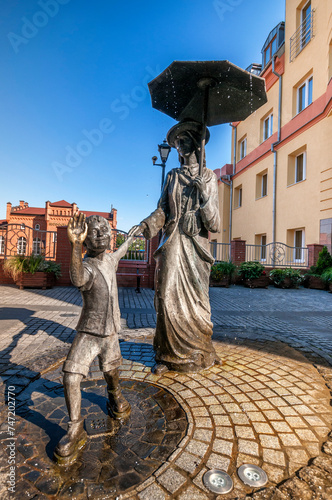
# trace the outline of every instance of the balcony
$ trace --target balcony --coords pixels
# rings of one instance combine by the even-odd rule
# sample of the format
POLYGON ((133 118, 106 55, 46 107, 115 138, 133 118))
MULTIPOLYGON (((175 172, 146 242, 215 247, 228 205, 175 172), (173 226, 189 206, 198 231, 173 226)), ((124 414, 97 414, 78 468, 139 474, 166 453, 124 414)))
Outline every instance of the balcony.
POLYGON ((303 21, 290 39, 290 63, 295 59, 314 36, 314 28, 315 12, 314 8, 303 21))

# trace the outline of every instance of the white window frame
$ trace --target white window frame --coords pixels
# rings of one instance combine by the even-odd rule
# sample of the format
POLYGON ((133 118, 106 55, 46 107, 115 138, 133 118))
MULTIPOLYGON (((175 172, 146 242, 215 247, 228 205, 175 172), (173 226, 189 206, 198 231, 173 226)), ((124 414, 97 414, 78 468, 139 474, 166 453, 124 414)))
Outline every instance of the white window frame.
POLYGON ((297 229, 295 230, 294 231, 294 259, 293 259, 295 263, 303 263, 304 261, 304 255, 305 237, 305 233, 304 229, 297 229), (296 236, 300 231, 301 233, 301 246, 299 247, 296 246, 296 236), (296 258, 298 257, 297 252, 298 249, 300 249, 300 258, 296 258))
POLYGON ((242 197, 243 193, 242 189, 242 185, 241 185, 235 188, 236 197, 235 195, 234 200, 234 201, 236 200, 237 201, 237 205, 235 206, 234 204, 234 208, 236 209, 241 207, 242 205, 242 197))
POLYGON ((305 180, 306 180, 306 151, 303 151, 303 152, 296 156, 295 158, 295 162, 294 183, 296 184, 305 180), (303 156, 303 175, 302 179, 297 180, 298 174, 298 158, 301 156, 303 156))
POLYGON ((240 160, 241 160, 246 156, 247 152, 247 138, 245 137, 240 143, 240 160))
POLYGON ((3 255, 5 250, 5 239, 3 235, 0 235, 0 255, 3 255))
POLYGON ((37 237, 33 239, 32 253, 35 255, 41 255, 41 248, 42 242, 40 238, 37 237))
POLYGON ((40 230, 40 224, 36 224, 35 226, 35 230, 40 230))
POLYGON ((263 197, 267 196, 268 192, 268 175, 266 171, 261 177, 261 197, 263 197), (264 178, 266 178, 266 191, 264 195, 264 189, 263 191, 264 185, 264 178))
POLYGON ((307 33, 308 28, 308 24, 310 25, 311 20, 307 18, 312 15, 312 11, 311 0, 305 4, 301 11, 301 37, 300 41, 301 49, 303 49, 311 39, 312 37, 312 25, 307 33), (304 15, 309 6, 310 4, 310 11, 309 15, 304 15), (310 22, 305 22, 305 21, 309 21, 310 22))
POLYGON ((313 84, 313 77, 312 75, 306 79, 302 84, 298 86, 297 91, 297 113, 299 113, 309 106, 312 102, 313 84), (304 87, 304 101, 303 106, 300 110, 300 92, 304 87), (309 94, 310 82, 310 80, 312 84, 311 93, 311 97, 309 94))
POLYGON ((266 234, 263 235, 261 235, 261 242, 260 257, 260 261, 262 262, 266 262, 266 258, 267 246, 266 241, 267 243, 266 234), (264 239, 265 237, 265 242, 264 242, 263 238, 264 239))
POLYGON ((267 140, 268 138, 272 136, 273 132, 273 113, 272 113, 266 117, 263 122, 263 141, 267 140), (267 126, 266 128, 266 124, 267 122, 267 126))
POLYGON ((17 241, 17 254, 20 255, 25 255, 26 253, 27 243, 26 238, 22 236, 23 237, 19 237, 17 241))

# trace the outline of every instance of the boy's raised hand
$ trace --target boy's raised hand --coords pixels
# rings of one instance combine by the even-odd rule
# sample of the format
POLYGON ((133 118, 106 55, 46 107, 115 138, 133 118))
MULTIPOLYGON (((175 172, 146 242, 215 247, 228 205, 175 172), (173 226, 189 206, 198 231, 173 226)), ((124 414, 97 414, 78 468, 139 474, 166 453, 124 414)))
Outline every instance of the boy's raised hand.
POLYGON ((76 243, 83 244, 87 234, 88 229, 87 224, 85 221, 86 217, 83 213, 78 214, 77 211, 69 221, 67 229, 68 237, 71 243, 76 243))
POLYGON ((131 228, 128 233, 128 237, 133 236, 133 237, 141 235, 144 229, 144 227, 141 223, 140 225, 136 225, 131 228))

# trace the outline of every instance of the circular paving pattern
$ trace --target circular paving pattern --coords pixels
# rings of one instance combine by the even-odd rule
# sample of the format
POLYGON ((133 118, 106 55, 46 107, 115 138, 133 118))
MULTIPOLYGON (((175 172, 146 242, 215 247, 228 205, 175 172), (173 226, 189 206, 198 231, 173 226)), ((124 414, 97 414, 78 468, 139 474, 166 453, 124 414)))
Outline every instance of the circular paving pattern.
POLYGON ((45 375, 24 405, 26 412, 21 410, 21 422, 17 425, 18 473, 19 479, 17 486, 22 498, 31 498, 38 490, 49 498, 98 498, 106 496, 113 499, 122 492, 121 499, 139 500, 174 499, 180 500, 213 498, 202 482, 204 474, 211 469, 223 470, 231 476, 235 487, 231 495, 241 499, 256 490, 240 481, 236 470, 243 464, 258 465, 268 474, 267 487, 272 487, 291 476, 312 458, 320 455, 322 446, 332 427, 332 409, 330 405, 330 393, 319 373, 302 354, 280 342, 240 340, 213 342, 217 352, 224 364, 196 374, 179 374, 170 372, 157 376, 150 373, 154 355, 151 344, 136 342, 120 342, 124 361, 121 370, 123 390, 133 409, 129 422, 117 429, 107 422, 105 388, 96 362, 91 368, 88 381, 84 383, 83 410, 90 436, 89 442, 77 463, 65 473, 50 460, 54 447, 64 432, 67 416, 61 383, 60 368, 45 375))
POLYGON ((19 475, 23 477, 15 493, 25 499, 24 482, 32 483, 38 490, 46 495, 55 495, 59 498, 86 497, 86 495, 98 495, 101 491, 106 495, 119 494, 141 483, 163 464, 174 450, 185 434, 187 423, 185 413, 167 390, 144 382, 123 380, 121 384, 124 395, 131 405, 131 416, 122 424, 108 417, 106 405, 106 385, 104 380, 82 382, 82 413, 89 438, 76 463, 66 468, 57 466, 51 459, 58 440, 64 435, 68 418, 64 399, 62 386, 54 382, 47 382, 32 393, 30 408, 24 415, 17 442, 18 451, 26 458, 38 457, 26 461, 19 469, 19 475))

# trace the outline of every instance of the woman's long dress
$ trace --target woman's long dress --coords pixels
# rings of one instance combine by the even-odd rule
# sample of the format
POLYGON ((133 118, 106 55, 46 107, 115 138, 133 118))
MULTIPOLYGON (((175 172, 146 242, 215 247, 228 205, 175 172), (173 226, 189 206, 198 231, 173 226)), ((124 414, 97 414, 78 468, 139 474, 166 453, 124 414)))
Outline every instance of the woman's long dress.
POLYGON ((163 232, 160 244, 154 255, 156 262, 155 287, 155 307, 157 314, 157 322, 154 342, 155 358, 157 363, 165 364, 169 369, 181 372, 199 371, 214 365, 216 355, 211 341, 212 331, 211 313, 209 299, 209 280, 210 270, 213 259, 209 251, 208 231, 215 232, 219 230, 219 211, 217 185, 217 178, 211 170, 203 169, 209 199, 196 210, 197 190, 192 183, 198 172, 196 168, 187 169, 183 168, 169 171, 157 209, 146 219, 147 229, 144 235, 148 238, 152 237, 163 227, 163 232), (190 228, 199 224, 201 227, 199 234, 191 236, 190 228))

